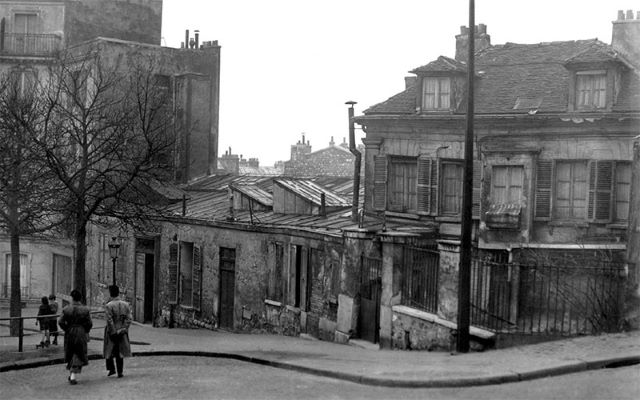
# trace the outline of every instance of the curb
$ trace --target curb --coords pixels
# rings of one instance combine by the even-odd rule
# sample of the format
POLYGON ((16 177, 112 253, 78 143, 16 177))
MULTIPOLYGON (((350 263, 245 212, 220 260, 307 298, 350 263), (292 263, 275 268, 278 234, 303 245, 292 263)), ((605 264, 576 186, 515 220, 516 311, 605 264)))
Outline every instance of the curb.
MULTIPOLYGON (((208 352, 200 351, 159 351, 133 352, 132 357, 177 356, 183 356, 231 359, 261 365, 347 381, 365 385, 374 386, 404 388, 442 388, 482 386, 511 383, 598 369, 640 364, 640 355, 620 357, 590 361, 577 361, 570 364, 520 373, 516 372, 498 375, 482 377, 421 380, 404 380, 374 377, 329 370, 318 369, 284 362, 276 361, 233 353, 208 352)), ((41 367, 65 363, 63 357, 56 358, 42 358, 16 361, 16 362, 0 364, 0 372, 41 367)), ((104 359, 101 353, 93 353, 88 355, 90 360, 104 359)))

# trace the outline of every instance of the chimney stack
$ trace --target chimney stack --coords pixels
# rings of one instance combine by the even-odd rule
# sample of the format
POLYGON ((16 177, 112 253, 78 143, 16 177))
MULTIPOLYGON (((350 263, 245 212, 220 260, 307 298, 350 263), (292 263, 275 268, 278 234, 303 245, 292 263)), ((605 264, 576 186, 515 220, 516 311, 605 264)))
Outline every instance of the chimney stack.
POLYGON ((404 78, 405 82, 405 89, 407 89, 415 85, 417 81, 417 77, 415 76, 407 76, 404 78))
MULTIPOLYGON (((624 11, 620 10, 618 13, 618 19, 612 22, 612 47, 636 63, 640 63, 640 18, 634 18, 634 14, 633 10, 627 10, 626 15, 624 11)), ((640 17, 640 11, 638 11, 638 17, 640 17)))
MULTIPOLYGON (((468 54, 469 32, 469 28, 465 26, 461 26, 461 33, 456 36, 456 48, 455 59, 463 62, 467 62, 468 54)), ((475 51, 478 52, 491 46, 490 37, 487 33, 487 28, 485 24, 480 24, 475 26, 475 51)))

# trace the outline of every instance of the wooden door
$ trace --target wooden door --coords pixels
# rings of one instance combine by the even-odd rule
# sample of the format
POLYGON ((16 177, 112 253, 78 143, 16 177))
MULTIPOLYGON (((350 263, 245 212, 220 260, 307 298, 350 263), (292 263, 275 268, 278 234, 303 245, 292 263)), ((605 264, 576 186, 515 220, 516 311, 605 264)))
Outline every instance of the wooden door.
POLYGON ((362 339, 375 343, 379 342, 380 310, 380 302, 382 285, 381 284, 381 269, 382 263, 380 259, 366 257, 362 256, 361 261, 361 288, 360 292, 361 298, 361 303, 359 315, 359 332, 362 339))
POLYGON ((146 272, 145 253, 136 252, 135 261, 135 284, 134 291, 135 298, 134 311, 134 320, 140 322, 144 322, 145 279, 146 272))
POLYGON ((220 248, 220 300, 219 323, 219 327, 232 329, 234 326, 234 313, 235 279, 235 249, 224 248, 220 248))

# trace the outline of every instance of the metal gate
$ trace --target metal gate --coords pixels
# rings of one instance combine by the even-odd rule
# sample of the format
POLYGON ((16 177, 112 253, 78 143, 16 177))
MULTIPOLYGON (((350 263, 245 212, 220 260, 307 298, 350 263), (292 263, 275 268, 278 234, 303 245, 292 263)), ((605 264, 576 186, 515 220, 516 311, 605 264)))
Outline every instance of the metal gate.
POLYGON ((361 273, 360 290, 361 300, 359 316, 359 328, 360 338, 377 344, 379 340, 380 312, 381 284, 381 271, 382 263, 381 259, 368 257, 363 254, 361 257, 361 273))

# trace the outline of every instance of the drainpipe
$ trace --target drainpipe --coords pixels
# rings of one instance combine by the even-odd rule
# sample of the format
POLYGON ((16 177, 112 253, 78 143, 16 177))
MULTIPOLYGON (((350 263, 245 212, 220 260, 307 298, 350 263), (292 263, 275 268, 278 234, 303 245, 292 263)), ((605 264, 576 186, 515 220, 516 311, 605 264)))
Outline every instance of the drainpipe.
POLYGON ((6 21, 4 17, 0 20, 0 52, 4 52, 5 35, 6 25, 6 21))
POLYGON ((361 159, 361 154, 359 150, 357 150, 355 143, 355 128, 353 119, 354 117, 354 105, 358 103, 354 101, 347 101, 345 104, 349 105, 348 113, 349 131, 349 151, 355 156, 354 165, 353 192, 352 210, 351 217, 353 222, 358 222, 359 193, 360 181, 361 159))
POLYGON ((320 214, 322 217, 326 217, 326 196, 324 192, 322 192, 321 195, 320 199, 321 203, 320 208, 320 214))

